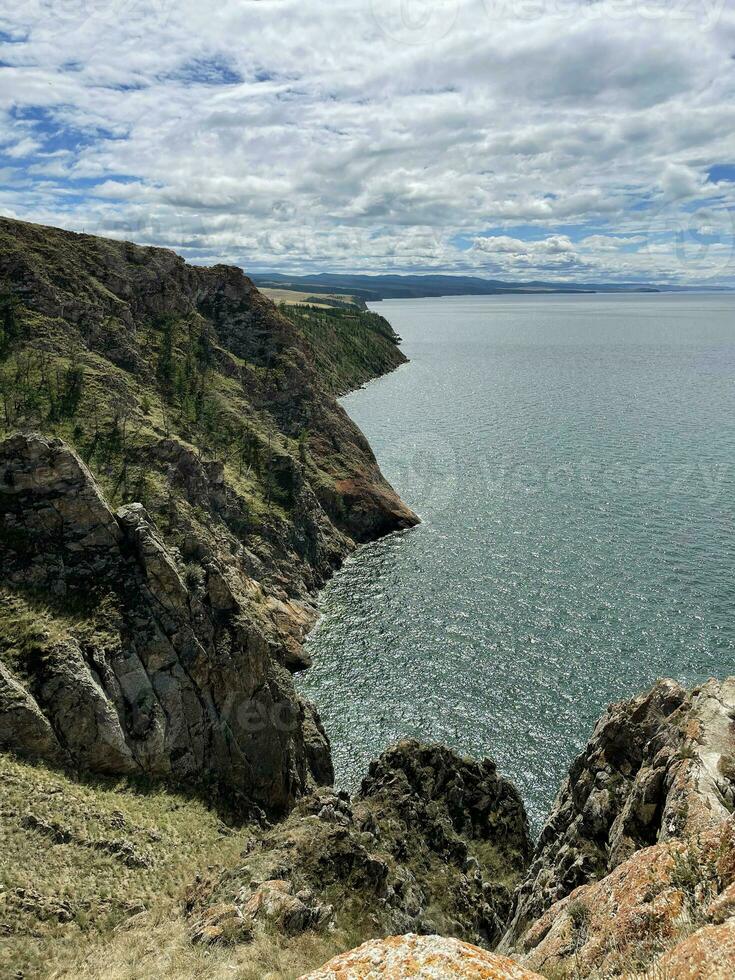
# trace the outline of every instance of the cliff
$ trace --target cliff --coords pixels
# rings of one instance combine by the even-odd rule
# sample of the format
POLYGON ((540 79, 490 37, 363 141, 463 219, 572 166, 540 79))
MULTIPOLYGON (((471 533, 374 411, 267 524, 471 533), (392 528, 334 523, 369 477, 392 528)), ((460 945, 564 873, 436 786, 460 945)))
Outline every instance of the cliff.
MULTIPOLYGON (((356 544, 417 522, 382 477, 368 444, 332 396, 351 376, 357 355, 303 314, 284 317, 237 268, 193 268, 173 253, 2 219, 0 223, 0 437, 0 560, 4 572, 0 595, 0 746, 82 770, 159 777, 200 785, 271 813, 286 812, 309 787, 332 780, 328 743, 314 710, 296 695, 289 672, 307 665, 301 643, 315 616, 315 592, 356 544), (325 344, 335 349, 331 372, 318 370, 328 357, 325 344)), ((375 364, 385 371, 405 360, 387 330, 363 316, 361 344, 374 347, 375 364)))
POLYGON ((290 674, 307 665, 302 641, 315 616, 315 592, 357 543, 417 522, 382 477, 366 441, 334 400, 336 394, 403 363, 396 336, 382 318, 348 309, 278 311, 237 268, 192 268, 172 253, 0 219, 0 750, 0 818, 5 851, 0 882, 0 974, 43 977, 233 976, 248 978, 385 976, 723 978, 735 973, 735 677, 686 690, 670 679, 607 709, 562 786, 534 848, 520 796, 490 760, 470 761, 441 746, 402 741, 374 760, 354 796, 333 790, 329 742, 315 709, 297 696, 290 674))
POLYGON ((651 973, 671 978, 732 977, 735 967, 735 677, 721 682, 711 681, 689 692, 671 680, 660 681, 647 693, 611 706, 598 724, 587 747, 572 766, 540 836, 525 880, 516 893, 510 926, 499 948, 519 956, 525 965, 546 974, 598 977, 651 973))

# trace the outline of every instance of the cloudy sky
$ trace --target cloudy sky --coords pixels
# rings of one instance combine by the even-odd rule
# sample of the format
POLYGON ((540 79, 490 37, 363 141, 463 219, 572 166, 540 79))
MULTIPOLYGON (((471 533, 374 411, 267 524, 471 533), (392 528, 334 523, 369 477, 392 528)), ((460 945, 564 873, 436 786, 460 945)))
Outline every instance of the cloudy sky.
POLYGON ((514 279, 635 280, 735 284, 735 0, 241 0, 25 0, 0 14, 0 213, 175 249, 194 262, 234 262, 251 271, 445 271, 514 279))

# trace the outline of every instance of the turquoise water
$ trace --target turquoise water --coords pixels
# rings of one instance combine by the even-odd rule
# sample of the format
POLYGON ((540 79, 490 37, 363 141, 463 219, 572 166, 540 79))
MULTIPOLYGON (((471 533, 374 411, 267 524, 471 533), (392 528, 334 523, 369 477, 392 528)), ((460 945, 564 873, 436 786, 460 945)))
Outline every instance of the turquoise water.
POLYGON ((735 672, 735 539, 735 296, 649 295, 643 296, 491 297, 387 301, 375 306, 401 334, 410 364, 344 399, 345 408, 366 434, 388 479, 424 520, 419 528, 363 548, 325 589, 321 602, 323 617, 308 642, 315 666, 299 681, 301 689, 318 704, 331 737, 339 784, 356 786, 369 760, 401 735, 439 740, 473 756, 491 755, 520 788, 537 829, 569 765, 606 705, 666 674, 687 683, 735 672))

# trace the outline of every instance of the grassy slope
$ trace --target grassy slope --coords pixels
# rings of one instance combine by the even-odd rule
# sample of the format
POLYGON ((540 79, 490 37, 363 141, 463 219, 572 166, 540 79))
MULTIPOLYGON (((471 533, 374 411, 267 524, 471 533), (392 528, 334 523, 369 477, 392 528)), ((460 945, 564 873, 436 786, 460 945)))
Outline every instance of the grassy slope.
POLYGON ((68 980, 140 980, 141 976, 181 980, 186 977, 250 980, 294 978, 362 940, 359 932, 310 933, 276 942, 263 931, 249 945, 209 947, 193 945, 183 913, 185 893, 198 875, 215 877, 225 868, 235 866, 248 837, 248 830, 228 827, 203 801, 155 785, 108 778, 74 780, 42 765, 33 765, 0 753, 0 839, 3 851, 0 866, 0 976, 28 980, 56 977, 68 980))
POLYGON ((320 376, 333 394, 342 395, 376 377, 393 370, 407 361, 397 345, 400 341, 388 322, 376 313, 351 309, 329 309, 289 306, 281 309, 301 329, 312 349, 314 361, 320 376))
POLYGON ((362 940, 359 924, 326 934, 309 933, 276 942, 266 933, 259 933, 251 944, 226 947, 193 946, 183 914, 185 892, 197 874, 216 877, 223 868, 235 866, 250 832, 228 827, 202 801, 158 786, 138 784, 121 779, 86 778, 76 782, 64 774, 0 754, 0 839, 3 845, 0 866, 0 977, 137 980, 142 977, 172 978, 192 977, 255 980, 294 978, 362 940))
MULTIPOLYGON (((269 473, 268 458, 283 452, 302 460, 314 485, 334 477, 313 461, 298 431, 287 435, 261 407, 263 397, 290 382, 288 352, 264 365, 216 347, 213 358, 203 347, 212 330, 199 314, 142 319, 133 334, 112 317, 103 324, 103 340, 123 355, 110 357, 83 332, 98 328, 93 316, 85 314, 76 325, 23 304, 7 283, 0 282, 0 436, 24 426, 61 436, 75 446, 92 469, 112 504, 142 499, 167 538, 178 544, 174 525, 192 526, 216 547, 226 546, 231 534, 257 549, 261 526, 292 521, 288 503, 269 473), (170 433, 203 458, 223 460, 227 485, 237 493, 248 519, 237 527, 173 494, 162 467, 151 466, 140 451, 170 433), (133 368, 126 367, 124 346, 132 339, 133 368), (242 382, 235 378, 234 368, 245 371, 242 382)), ((161 788, 149 791, 123 780, 73 779, 0 753, 0 976, 37 977, 231 976, 237 962, 240 977, 294 976, 349 944, 351 937, 306 937, 276 949, 266 936, 237 951, 205 952, 190 945, 181 914, 185 886, 213 866, 233 866, 247 831, 230 832, 201 801, 161 788)), ((324 315, 308 310, 289 314, 307 335, 324 389, 339 393, 405 361, 386 322, 370 314, 336 310, 324 315)), ((19 669, 26 651, 48 636, 104 630, 106 612, 51 605, 41 597, 8 592, 0 582, 0 657, 19 669)), ((81 259, 74 240, 56 243, 50 233, 47 259, 60 267, 55 283, 66 277, 71 304, 77 291, 92 312, 110 299, 81 259)), ((19 243, 2 231, 0 248, 12 253, 19 243)), ((121 246, 95 239, 94 248, 116 252, 121 246)), ((136 261, 148 261, 148 250, 135 250, 136 261)))
POLYGON ((51 963, 58 965, 93 941, 112 936, 127 922, 152 907, 165 919, 175 913, 183 889, 190 881, 195 870, 237 859, 246 831, 232 831, 200 801, 157 787, 147 787, 113 779, 89 778, 76 782, 41 765, 22 763, 3 753, 0 757, 2 860, 0 871, 0 900, 3 940, 0 951, 0 975, 11 977, 20 972, 27 977, 51 975, 51 963))

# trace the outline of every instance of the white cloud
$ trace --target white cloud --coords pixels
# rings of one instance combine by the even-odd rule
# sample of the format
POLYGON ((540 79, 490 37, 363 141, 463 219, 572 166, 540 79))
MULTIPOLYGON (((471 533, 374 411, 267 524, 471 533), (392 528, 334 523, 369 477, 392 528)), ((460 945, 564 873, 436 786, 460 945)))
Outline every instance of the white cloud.
POLYGON ((658 218, 663 206, 683 215, 706 205, 716 214, 710 223, 727 247, 730 230, 722 215, 735 205, 735 185, 706 183, 709 166, 735 161, 735 17, 731 7, 646 2, 644 7, 613 0, 505 4, 499 0, 444 0, 444 6, 406 0, 224 0, 213 10, 191 0, 132 0, 121 6, 110 0, 29 0, 1 26, 16 42, 4 46, 0 76, 0 133, 7 148, 0 208, 28 218, 180 248, 193 261, 234 261, 250 268, 276 267, 371 270, 424 268, 515 275, 696 279, 712 274, 733 276, 714 247, 682 263, 677 255, 675 222, 658 218))
POLYGON ((691 168, 681 164, 667 163, 661 179, 661 183, 665 198, 671 201, 695 197, 701 193, 703 181, 698 173, 691 168))

